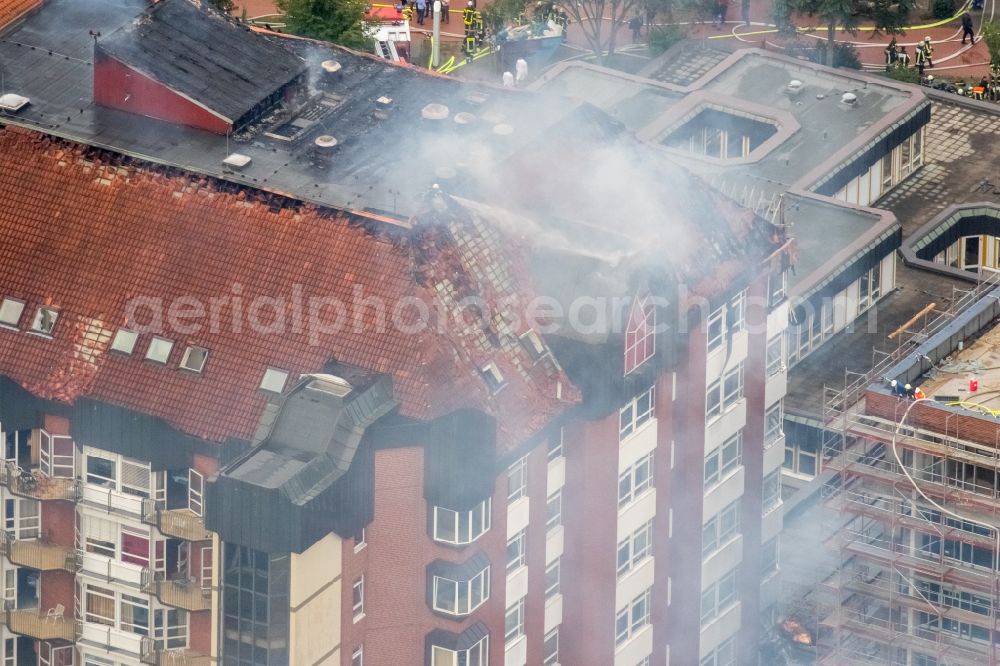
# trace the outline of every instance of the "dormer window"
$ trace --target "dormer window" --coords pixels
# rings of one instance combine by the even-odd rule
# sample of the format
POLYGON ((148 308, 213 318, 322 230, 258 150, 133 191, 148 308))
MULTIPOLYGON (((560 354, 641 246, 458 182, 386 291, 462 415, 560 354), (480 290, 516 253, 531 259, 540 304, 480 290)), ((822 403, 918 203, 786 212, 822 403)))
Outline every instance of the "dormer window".
POLYGON ((37 310, 31 326, 31 331, 45 335, 51 335, 56 323, 59 314, 58 310, 47 307, 39 307, 37 310))
POLYGON ((480 370, 484 379, 489 386, 492 393, 495 393, 505 386, 505 382, 502 374, 497 366, 493 363, 489 363, 480 370))
POLYGON ((181 368, 194 372, 200 373, 204 368, 209 351, 203 347, 193 346, 188 346, 185 351, 181 363, 181 368))
POLYGON ((283 392, 289 373, 286 371, 275 368, 267 368, 265 372, 260 385, 260 389, 270 392, 279 394, 283 392))
POLYGON ((116 333, 111 344, 111 350, 126 354, 131 354, 134 350, 138 337, 138 333, 121 327, 116 333))
POLYGON ((17 327, 24 309, 24 302, 10 298, 4 298, 0 306, 0 325, 12 327, 17 327))
POLYGON ((624 371, 626 375, 632 372, 655 354, 655 308, 648 293, 636 297, 631 310, 625 334, 625 354, 624 371))
POLYGON ((541 338, 535 330, 529 330, 519 337, 521 343, 531 357, 533 361, 536 361, 546 353, 546 348, 541 338))
POLYGON ((166 364, 169 358, 174 343, 170 340, 159 336, 153 336, 146 354, 146 359, 156 362, 166 364))

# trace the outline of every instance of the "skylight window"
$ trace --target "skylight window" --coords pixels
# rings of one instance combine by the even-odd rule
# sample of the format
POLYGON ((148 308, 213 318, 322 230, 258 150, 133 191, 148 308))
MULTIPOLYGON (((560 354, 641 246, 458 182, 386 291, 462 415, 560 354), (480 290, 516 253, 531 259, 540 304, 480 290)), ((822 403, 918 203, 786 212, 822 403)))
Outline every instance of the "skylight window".
POLYGON ((490 387, 491 391, 495 393, 505 386, 504 378, 498 367, 495 364, 491 363, 481 368, 481 373, 484 379, 490 387))
POLYGON ((110 346, 112 350, 126 354, 131 354, 134 350, 139 335, 135 332, 124 328, 119 328, 110 346))
POLYGON ((202 372, 206 363, 208 354, 208 350, 204 348, 196 346, 188 346, 185 351, 181 364, 181 368, 195 372, 202 372))
POLYGON ((37 311, 31 326, 31 331, 47 335, 51 335, 56 323, 59 313, 57 310, 47 307, 39 307, 37 311))
POLYGON ((279 394, 283 391, 288 378, 289 372, 274 368, 267 368, 264 374, 260 387, 263 390, 279 394))
POLYGON ((5 298, 0 305, 0 324, 13 327, 17 327, 24 309, 24 303, 15 299, 5 298))
POLYGON ((146 359, 165 364, 169 357, 174 343, 170 340, 157 336, 153 336, 146 354, 146 359))

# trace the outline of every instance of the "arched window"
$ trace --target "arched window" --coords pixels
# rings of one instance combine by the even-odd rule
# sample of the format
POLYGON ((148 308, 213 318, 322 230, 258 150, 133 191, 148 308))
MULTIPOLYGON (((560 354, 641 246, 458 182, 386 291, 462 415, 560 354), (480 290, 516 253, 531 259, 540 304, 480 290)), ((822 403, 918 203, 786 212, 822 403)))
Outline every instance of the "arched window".
POLYGON ((648 293, 638 295, 634 301, 631 310, 625 334, 625 358, 624 369, 626 376, 655 354, 655 308, 648 293))

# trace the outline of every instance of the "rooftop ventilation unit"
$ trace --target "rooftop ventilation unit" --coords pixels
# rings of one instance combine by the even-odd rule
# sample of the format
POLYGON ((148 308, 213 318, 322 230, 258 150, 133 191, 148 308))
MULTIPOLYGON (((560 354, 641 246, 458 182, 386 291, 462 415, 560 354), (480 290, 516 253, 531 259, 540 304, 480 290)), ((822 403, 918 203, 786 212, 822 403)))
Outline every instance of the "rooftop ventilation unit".
POLYGON ((466 112, 460 112, 455 114, 454 118, 454 122, 460 125, 469 125, 475 122, 476 118, 473 114, 466 112))
POLYGON ((841 98, 841 102, 846 105, 851 106, 855 105, 857 101, 857 98, 855 94, 849 92, 845 92, 841 98))
POLYGON ((248 167, 251 164, 252 160, 249 156, 237 153, 233 153, 223 160, 224 165, 236 171, 241 171, 248 167))
POLYGON ((326 168, 332 161, 333 154, 338 144, 337 139, 331 135, 320 135, 315 138, 313 142, 312 159, 313 165, 320 168, 326 168))
POLYGON ((801 80, 793 79, 787 85, 786 90, 789 95, 797 95, 801 93, 803 88, 803 84, 801 80))
POLYGON ((421 114, 422 118, 429 120, 446 120, 449 116, 450 112, 447 106, 437 103, 431 103, 422 108, 421 114))
POLYGON ((0 110, 14 112, 18 111, 30 103, 30 99, 13 93, 9 93, 0 95, 0 110))
POLYGON ((321 66, 326 74, 335 74, 341 72, 343 66, 338 61, 334 60, 326 60, 321 63, 321 66))

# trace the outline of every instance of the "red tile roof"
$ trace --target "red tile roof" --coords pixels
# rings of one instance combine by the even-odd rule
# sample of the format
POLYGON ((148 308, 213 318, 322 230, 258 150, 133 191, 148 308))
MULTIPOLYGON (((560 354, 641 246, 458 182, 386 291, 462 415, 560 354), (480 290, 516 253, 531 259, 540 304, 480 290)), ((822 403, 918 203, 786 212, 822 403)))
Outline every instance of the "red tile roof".
POLYGON ((13 22, 28 12, 38 7, 42 4, 43 0, 0 0, 0 29, 13 22))
MULTIPOLYGON (((0 371, 40 397, 69 402, 85 396, 158 416, 182 431, 211 440, 251 437, 267 397, 257 389, 269 365, 298 373, 316 372, 332 360, 392 375, 402 414, 429 419, 461 407, 475 407, 499 417, 503 442, 513 446, 579 397, 559 369, 532 363, 507 324, 500 297, 506 294, 530 295, 526 265, 516 246, 454 210, 435 213, 436 223, 419 225, 410 233, 383 227, 216 181, 156 167, 19 128, 0 129, 0 296, 26 300, 19 332, 0 329, 0 371), (108 351, 114 331, 126 323, 126 303, 137 297, 163 299, 164 304, 189 296, 209 308, 212 301, 239 293, 245 314, 256 297, 286 298, 286 332, 269 334, 251 330, 244 315, 241 332, 226 323, 233 311, 224 304, 220 329, 181 335, 164 323, 164 335, 177 342, 166 367, 143 359, 152 333, 143 333, 131 357, 108 351), (383 299, 391 308, 404 299, 418 299, 434 310, 450 311, 462 296, 479 296, 491 307, 466 330, 441 333, 435 329, 407 335, 390 324, 383 332, 373 331, 374 315, 366 313, 365 326, 353 327, 353 316, 339 333, 321 334, 312 345, 307 325, 296 331, 290 302, 300 289, 303 304, 313 297, 332 297, 349 306, 355 294, 383 299), (61 311, 51 340, 25 332, 39 304, 49 304, 61 311), (192 343, 211 350, 202 375, 177 369, 185 346, 192 343), (492 360, 509 384, 493 396, 478 370, 492 360), (557 401, 557 381, 565 387, 557 401)), ((259 319, 272 321, 267 308, 259 319)))

